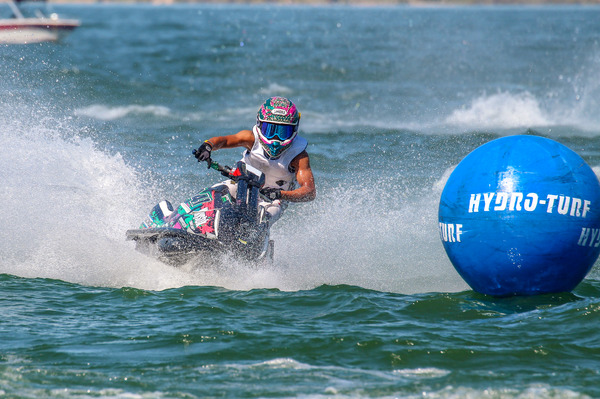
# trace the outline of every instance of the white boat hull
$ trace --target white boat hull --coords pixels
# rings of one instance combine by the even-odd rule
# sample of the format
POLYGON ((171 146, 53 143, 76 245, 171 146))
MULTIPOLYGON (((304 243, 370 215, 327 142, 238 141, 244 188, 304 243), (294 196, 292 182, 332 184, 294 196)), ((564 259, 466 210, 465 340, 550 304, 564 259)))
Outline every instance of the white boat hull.
POLYGON ((61 20, 30 18, 23 18, 19 19, 0 19, 0 44, 26 44, 46 42, 54 42, 59 40, 80 25, 79 21, 73 20, 61 20))

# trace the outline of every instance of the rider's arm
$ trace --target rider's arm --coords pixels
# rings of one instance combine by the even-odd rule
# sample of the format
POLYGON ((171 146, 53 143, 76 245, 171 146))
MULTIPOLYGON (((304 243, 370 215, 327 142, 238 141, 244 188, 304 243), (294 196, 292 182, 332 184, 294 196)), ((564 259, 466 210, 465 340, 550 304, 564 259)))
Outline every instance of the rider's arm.
POLYGON ((216 150, 224 148, 244 147, 250 151, 254 143, 254 136, 251 130, 243 130, 235 134, 224 136, 219 136, 213 137, 205 141, 212 146, 212 150, 216 150))
POLYGON ((316 196, 316 191, 314 177, 310 166, 309 157, 306 151, 304 151, 294 158, 291 163, 291 167, 296 170, 296 179, 299 184, 297 189, 290 191, 281 191, 282 199, 292 202, 306 202, 314 200, 316 196))

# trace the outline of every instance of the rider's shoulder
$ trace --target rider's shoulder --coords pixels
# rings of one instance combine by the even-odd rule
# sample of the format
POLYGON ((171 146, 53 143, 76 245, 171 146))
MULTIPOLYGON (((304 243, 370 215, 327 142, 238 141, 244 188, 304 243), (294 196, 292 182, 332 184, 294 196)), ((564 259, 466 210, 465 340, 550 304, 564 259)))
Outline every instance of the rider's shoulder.
POLYGON ((297 170, 300 163, 304 160, 308 161, 309 160, 309 156, 308 151, 304 150, 294 157, 290 164, 293 168, 297 170))
POLYGON ((308 152, 305 150, 304 150, 298 154, 294 159, 308 158, 309 156, 308 152))

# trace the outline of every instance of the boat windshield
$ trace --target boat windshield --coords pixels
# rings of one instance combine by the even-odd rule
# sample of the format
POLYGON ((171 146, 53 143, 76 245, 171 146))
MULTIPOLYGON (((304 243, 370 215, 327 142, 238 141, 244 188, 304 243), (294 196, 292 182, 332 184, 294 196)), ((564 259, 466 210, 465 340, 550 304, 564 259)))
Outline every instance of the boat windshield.
POLYGON ((21 18, 50 18, 51 13, 48 4, 43 1, 19 1, 17 2, 10 1, 6 2, 0 2, 0 19, 21 18))

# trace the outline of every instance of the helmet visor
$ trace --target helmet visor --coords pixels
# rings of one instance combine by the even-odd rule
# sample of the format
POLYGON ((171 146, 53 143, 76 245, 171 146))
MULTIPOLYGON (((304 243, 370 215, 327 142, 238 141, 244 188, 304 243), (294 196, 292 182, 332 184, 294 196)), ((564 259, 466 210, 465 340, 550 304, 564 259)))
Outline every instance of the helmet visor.
POLYGON ((282 124, 276 124, 268 122, 262 122, 260 127, 262 135, 268 140, 276 140, 284 142, 293 138, 296 132, 296 126, 292 125, 282 124))

